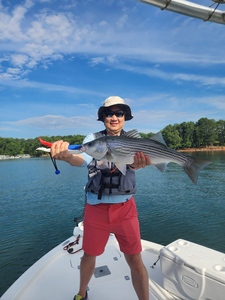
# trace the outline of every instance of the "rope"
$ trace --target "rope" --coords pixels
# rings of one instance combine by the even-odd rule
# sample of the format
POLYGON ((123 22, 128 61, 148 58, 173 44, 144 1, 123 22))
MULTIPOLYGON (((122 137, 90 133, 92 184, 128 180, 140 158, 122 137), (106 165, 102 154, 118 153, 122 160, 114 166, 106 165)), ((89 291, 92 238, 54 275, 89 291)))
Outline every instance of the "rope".
POLYGON ((155 263, 151 266, 149 267, 154 268, 154 265, 155 267, 157 263, 160 259, 160 256, 158 256, 158 258, 155 263))
MULTIPOLYGON (((219 2, 213 11, 206 20, 203 21, 206 22, 210 20, 210 19, 213 15, 216 10, 221 3, 222 2, 219 2)), ((210 7, 215 4, 215 3, 210 6, 210 7)))
POLYGON ((74 242, 72 242, 70 243, 63 248, 63 250, 65 250, 70 254, 74 254, 82 250, 82 248, 78 249, 78 250, 73 252, 73 248, 70 248, 73 246, 77 244, 79 244, 80 236, 79 234, 77 238, 74 242))

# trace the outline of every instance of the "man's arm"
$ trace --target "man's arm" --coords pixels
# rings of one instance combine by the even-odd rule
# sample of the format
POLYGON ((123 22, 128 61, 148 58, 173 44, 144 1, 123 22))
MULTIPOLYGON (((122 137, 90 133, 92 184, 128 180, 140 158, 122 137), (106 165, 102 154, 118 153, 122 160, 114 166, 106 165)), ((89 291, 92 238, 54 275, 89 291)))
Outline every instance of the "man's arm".
POLYGON ((64 142, 62 140, 52 143, 51 152, 52 157, 58 160, 62 160, 67 162, 73 166, 80 166, 84 163, 84 159, 82 155, 78 154, 71 154, 68 150, 69 143, 68 142, 64 142))

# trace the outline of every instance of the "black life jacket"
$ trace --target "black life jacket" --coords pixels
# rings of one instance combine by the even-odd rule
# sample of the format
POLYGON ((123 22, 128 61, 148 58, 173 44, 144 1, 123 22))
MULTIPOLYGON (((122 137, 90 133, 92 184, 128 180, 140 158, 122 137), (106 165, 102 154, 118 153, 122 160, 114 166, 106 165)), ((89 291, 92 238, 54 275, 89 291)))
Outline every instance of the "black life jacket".
MULTIPOLYGON (((88 165, 88 181, 85 189, 86 193, 88 191, 98 195, 99 201, 103 195, 125 195, 134 194, 136 191, 135 175, 135 171, 130 169, 128 165, 127 166, 126 175, 123 175, 113 162, 105 161, 101 161, 94 158, 88 165)), ((106 130, 93 134, 97 138, 102 136, 106 136, 107 134, 106 130)), ((122 129, 121 135, 125 133, 122 129)))

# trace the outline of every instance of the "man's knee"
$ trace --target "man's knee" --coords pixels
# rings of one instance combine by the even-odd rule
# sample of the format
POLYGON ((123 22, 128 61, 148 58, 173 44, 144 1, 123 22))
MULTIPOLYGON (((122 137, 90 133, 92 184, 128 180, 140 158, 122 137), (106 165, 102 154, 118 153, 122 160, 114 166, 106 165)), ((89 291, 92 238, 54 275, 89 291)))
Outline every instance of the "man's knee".
POLYGON ((84 253, 82 259, 87 260, 95 260, 96 258, 96 256, 91 255, 85 252, 84 253))
POLYGON ((124 254, 127 262, 130 268, 132 269, 141 270, 144 266, 141 255, 141 253, 132 255, 124 254))

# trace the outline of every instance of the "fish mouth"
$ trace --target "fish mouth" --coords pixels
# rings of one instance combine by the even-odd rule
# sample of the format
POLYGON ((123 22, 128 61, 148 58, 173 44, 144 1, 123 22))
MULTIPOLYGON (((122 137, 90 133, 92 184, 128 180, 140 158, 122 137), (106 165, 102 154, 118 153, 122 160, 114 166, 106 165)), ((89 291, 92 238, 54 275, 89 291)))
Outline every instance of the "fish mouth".
POLYGON ((87 148, 83 146, 80 148, 81 153, 82 152, 86 152, 87 150, 87 148))

